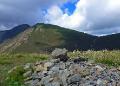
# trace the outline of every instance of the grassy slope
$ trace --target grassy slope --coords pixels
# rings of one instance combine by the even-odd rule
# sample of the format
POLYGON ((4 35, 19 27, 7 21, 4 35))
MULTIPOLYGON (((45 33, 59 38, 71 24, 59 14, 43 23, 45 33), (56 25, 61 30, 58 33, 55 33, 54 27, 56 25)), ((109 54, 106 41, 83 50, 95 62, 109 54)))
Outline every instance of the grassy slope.
MULTIPOLYGON (((23 53, 26 52, 32 53, 35 52, 33 53, 45 52, 47 51, 48 52, 54 49, 55 47, 66 48, 69 50, 73 50, 77 49, 86 50, 90 48, 93 41, 96 37, 94 36, 79 32, 73 30, 67 29, 53 25, 45 24, 37 24, 31 28, 29 33, 27 36, 27 39, 24 43, 25 33, 26 35, 25 31, 21 34, 18 35, 18 37, 16 37, 12 40, 8 41, 5 45, 4 44, 3 42, 3 46, 6 46, 10 45, 9 47, 5 49, 3 48, 4 51, 13 52, 23 53), (13 44, 11 47, 12 42, 13 44)), ((27 30, 26 32, 28 32, 27 30)))
MULTIPOLYGON (((47 53, 46 55, 44 54, 45 55, 41 54, 7 54, 3 53, 5 54, 0 54, 0 86, 4 86, 4 84, 7 84, 7 86, 10 86, 8 85, 10 83, 5 82, 5 79, 8 75, 8 71, 12 68, 16 66, 18 66, 22 65, 26 63, 32 63, 37 61, 46 60, 48 57, 47 53)), ((14 75, 11 77, 17 76, 15 74, 11 74, 14 75)), ((11 86, 13 86, 12 84, 11 86)))

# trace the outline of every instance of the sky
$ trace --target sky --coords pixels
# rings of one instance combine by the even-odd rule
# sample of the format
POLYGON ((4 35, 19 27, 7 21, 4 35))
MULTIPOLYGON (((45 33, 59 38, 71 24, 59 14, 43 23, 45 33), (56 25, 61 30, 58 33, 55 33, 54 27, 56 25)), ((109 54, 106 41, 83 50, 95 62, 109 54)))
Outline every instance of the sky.
POLYGON ((120 10, 119 12, 120 6, 120 0, 0 0, 0 30, 4 30, 13 28, 15 26, 22 24, 26 24, 33 25, 37 23, 44 23, 56 25, 67 28, 95 35, 104 35, 116 33, 120 33, 120 10))

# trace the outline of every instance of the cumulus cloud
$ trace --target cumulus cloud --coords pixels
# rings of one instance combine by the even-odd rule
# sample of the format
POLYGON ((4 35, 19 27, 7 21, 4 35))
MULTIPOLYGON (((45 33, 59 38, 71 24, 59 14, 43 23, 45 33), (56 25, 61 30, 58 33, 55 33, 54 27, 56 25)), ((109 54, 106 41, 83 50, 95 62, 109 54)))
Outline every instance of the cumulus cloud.
POLYGON ((47 16, 46 14, 45 17, 46 21, 44 22, 57 25, 64 27, 73 29, 77 29, 83 21, 84 19, 84 18, 81 14, 77 13, 77 12, 70 16, 66 13, 62 13, 64 12, 57 6, 54 6, 49 9, 48 10, 47 16))
POLYGON ((47 10, 47 14, 45 16, 46 21, 44 22, 57 25, 68 28, 74 29, 79 31, 83 31, 89 33, 97 35, 106 34, 116 33, 120 32, 120 16, 119 18, 120 13, 119 8, 120 10, 120 1, 118 0, 81 0, 76 4, 76 8, 72 15, 68 15, 68 13, 63 13, 59 6, 54 6, 47 10))
POLYGON ((47 9, 53 5, 57 5, 59 6, 67 1, 68 0, 0 0, 0 31, 1 29, 5 29, 5 27, 8 28, 10 28, 16 25, 27 23, 28 24, 34 24, 38 22, 43 22, 43 12, 46 8, 47 9), (4 28, 3 27, 4 25, 4 28))
POLYGON ((26 23, 32 25, 39 22, 43 22, 57 25, 68 28, 83 32, 84 32, 97 35, 106 34, 116 33, 120 32, 120 16, 119 18, 120 13, 119 8, 120 10, 120 0, 0 0, 0 30, 8 29, 17 25, 26 23), (75 4, 76 8, 73 13, 74 14, 69 15, 69 11, 67 7, 65 11, 65 13, 61 7, 64 3, 69 2, 73 3, 78 2, 75 4))

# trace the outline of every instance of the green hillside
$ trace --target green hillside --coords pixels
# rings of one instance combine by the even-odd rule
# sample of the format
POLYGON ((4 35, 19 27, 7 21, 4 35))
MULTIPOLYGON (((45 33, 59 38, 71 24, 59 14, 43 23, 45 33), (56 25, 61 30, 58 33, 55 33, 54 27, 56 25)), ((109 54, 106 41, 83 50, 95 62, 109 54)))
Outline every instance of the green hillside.
POLYGON ((11 40, 8 40, 2 44, 1 43, 1 47, 0 51, 3 52, 14 52, 29 53, 27 52, 32 53, 30 52, 34 53, 45 52, 49 52, 55 48, 57 47, 62 48, 67 48, 69 50, 73 50, 77 49, 82 50, 86 50, 91 48, 91 45, 93 41, 96 37, 91 35, 85 34, 87 33, 78 32, 73 30, 67 29, 57 26, 48 24, 43 24, 39 23, 35 25, 29 29, 26 30, 22 33, 21 33, 15 37, 11 40))

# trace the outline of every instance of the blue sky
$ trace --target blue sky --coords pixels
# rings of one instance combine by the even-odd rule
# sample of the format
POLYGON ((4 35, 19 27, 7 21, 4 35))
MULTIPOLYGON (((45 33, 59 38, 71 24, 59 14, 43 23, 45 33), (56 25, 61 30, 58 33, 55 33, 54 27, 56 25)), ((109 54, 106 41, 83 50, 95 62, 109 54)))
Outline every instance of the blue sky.
POLYGON ((22 24, 26 24, 33 25, 40 22, 52 24, 67 28, 95 35, 103 35, 115 33, 120 33, 120 16, 119 18, 120 13, 119 8, 120 10, 120 0, 0 0, 0 30, 10 29, 14 27, 15 26, 22 24))
POLYGON ((63 11, 64 13, 66 10, 67 9, 69 15, 72 15, 75 9, 76 9, 76 5, 75 7, 76 3, 80 0, 78 0, 74 2, 67 2, 62 5, 61 8, 63 11))

